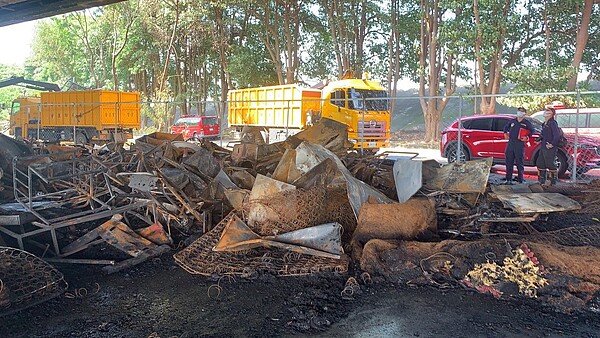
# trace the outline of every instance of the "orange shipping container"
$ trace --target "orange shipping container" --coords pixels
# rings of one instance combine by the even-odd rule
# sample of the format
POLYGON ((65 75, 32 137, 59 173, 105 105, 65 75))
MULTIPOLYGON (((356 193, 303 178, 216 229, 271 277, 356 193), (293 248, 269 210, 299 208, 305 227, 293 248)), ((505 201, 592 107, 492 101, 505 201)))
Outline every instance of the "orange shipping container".
POLYGON ((50 92, 41 92, 41 127, 64 127, 68 126, 87 127, 92 127, 100 130, 113 128, 130 129, 140 129, 140 93, 102 90, 92 90, 90 91, 50 92))
POLYGON ((307 120, 307 113, 311 111, 317 112, 320 111, 320 102, 321 90, 302 88, 295 84, 233 90, 229 90, 228 115, 228 121, 230 126, 261 126, 275 128, 295 128, 299 129, 305 127, 307 120))

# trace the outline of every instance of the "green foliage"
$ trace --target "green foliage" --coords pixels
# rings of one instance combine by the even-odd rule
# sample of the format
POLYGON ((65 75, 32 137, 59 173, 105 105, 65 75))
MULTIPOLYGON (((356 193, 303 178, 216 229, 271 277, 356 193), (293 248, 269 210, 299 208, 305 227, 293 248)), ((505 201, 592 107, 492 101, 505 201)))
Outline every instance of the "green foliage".
POLYGON ((229 59, 229 71, 233 82, 237 88, 246 88, 273 85, 278 85, 278 80, 273 67, 269 60, 263 47, 262 51, 259 45, 254 48, 250 46, 241 46, 243 47, 234 46, 232 54, 229 59), (253 67, 248 67, 248 65, 253 65, 253 67))
MULTIPOLYGON (((516 85, 508 93, 513 94, 546 93, 550 93, 548 95, 520 96, 512 96, 499 98, 498 102, 510 107, 525 107, 531 113, 541 110, 547 105, 555 101, 560 101, 567 107, 577 107, 577 101, 576 95, 566 95, 550 94, 553 92, 560 92, 564 90, 569 79, 574 74, 574 69, 570 66, 552 68, 548 70, 534 67, 523 67, 507 70, 506 75, 510 82, 516 85)), ((580 107, 592 107, 598 105, 598 97, 594 95, 582 95, 579 103, 580 107)))
MULTIPOLYGON (((0 88, 0 122, 9 120, 9 115, 12 103, 12 101, 18 97, 32 91, 28 90, 21 87, 13 86, 8 87, 0 88)), ((23 76, 23 70, 13 65, 8 65, 0 64, 0 80, 5 80, 15 76, 23 76)))
MULTIPOLYGON (((235 1, 231 0, 199 1, 130 0, 120 3, 38 21, 31 56, 22 69, 0 68, 0 78, 5 78, 14 73, 33 79, 64 84, 71 81, 86 87, 112 89, 114 69, 118 89, 141 91, 146 100, 156 102, 178 100, 178 107, 183 113, 195 106, 189 101, 222 100, 228 89, 277 84, 279 80, 275 66, 278 56, 283 66, 290 51, 285 35, 294 33, 293 24, 274 22, 274 18, 282 18, 290 2, 269 0, 235 1), (278 44, 281 55, 270 53, 266 43, 278 44), (265 28, 265 24, 278 26, 275 34, 265 28), (116 58, 112 56, 123 43, 123 49, 116 58), (268 18, 264 16, 267 9, 271 12, 268 18)), ((299 56, 299 64, 293 77, 308 84, 338 76, 338 56, 345 56, 350 67, 360 71, 368 71, 374 79, 387 81, 393 58, 399 57, 399 76, 418 81, 420 39, 421 1, 329 0, 297 0, 299 31, 291 50, 299 56), (398 46, 389 47, 390 35, 395 32, 398 46), (364 29, 364 43, 359 43, 360 29, 364 29)), ((513 0, 506 19, 501 14, 506 0, 478 0, 481 19, 484 72, 488 72, 496 54, 501 50, 502 82, 514 84, 513 93, 551 92, 564 90, 570 76, 578 14, 584 0, 513 0), (543 17, 548 16, 550 27, 548 46, 550 54, 549 76, 546 70, 546 43, 543 17), (504 28, 507 32, 503 41, 499 36, 504 28)), ((442 11, 437 43, 442 46, 440 59, 452 54, 458 62, 458 78, 473 82, 474 42, 477 36, 472 1, 438 0, 442 11)), ((600 6, 594 5, 589 40, 583 59, 583 70, 592 71, 590 79, 597 78, 600 61, 600 22, 600 6)), ((525 106, 534 110, 553 100, 560 99, 568 103, 570 98, 544 97, 502 98, 502 103, 512 106, 525 106)), ((144 115, 162 126, 169 123, 175 109, 161 107, 144 107, 144 115)), ((0 104, 10 102, 21 90, 17 88, 0 89, 0 104)), ((443 85, 446 73, 443 68, 438 75, 443 85)), ((586 105, 596 104, 589 95, 585 100, 586 105)))
POLYGON ((508 82, 516 85, 510 92, 519 93, 550 92, 564 90, 570 77, 574 74, 574 69, 570 66, 564 67, 554 67, 547 70, 543 68, 535 67, 516 67, 505 70, 505 76, 508 82))

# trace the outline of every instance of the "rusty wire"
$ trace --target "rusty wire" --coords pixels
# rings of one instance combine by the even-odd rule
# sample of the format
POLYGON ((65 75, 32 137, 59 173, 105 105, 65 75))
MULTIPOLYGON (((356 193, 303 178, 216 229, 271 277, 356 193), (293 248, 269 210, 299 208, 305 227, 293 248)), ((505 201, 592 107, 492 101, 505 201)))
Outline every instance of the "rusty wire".
POLYGON ((558 230, 545 232, 528 236, 528 238, 543 241, 550 241, 561 245, 570 246, 589 246, 600 247, 600 225, 595 225, 591 226, 583 226, 571 227, 558 230))
POLYGON ((99 283, 95 283, 96 287, 96 290, 92 293, 89 292, 87 288, 77 288, 75 289, 71 292, 65 292, 64 297, 70 299, 81 298, 85 298, 85 297, 97 294, 100 290, 100 286, 99 283))
POLYGON ((355 294, 360 290, 360 286, 356 279, 353 277, 349 277, 345 284, 344 288, 341 292, 341 294, 342 298, 348 300, 352 300, 354 295, 355 294))
POLYGON ((4 308, 0 311, 0 315, 4 315, 16 311, 32 306, 40 302, 53 298, 61 294, 66 290, 68 286, 62 274, 53 267, 44 261, 27 252, 17 249, 5 247, 0 247, 0 278, 5 297, 3 302, 4 308))
POLYGON ((227 222, 234 216, 232 212, 215 227, 186 248, 174 255, 175 262, 189 273, 209 276, 214 275, 253 276, 259 273, 270 273, 283 276, 306 275, 325 272, 334 272, 343 273, 347 272, 349 262, 346 256, 336 259, 293 253, 283 249, 258 248, 258 249, 236 252, 217 252, 211 250, 218 242, 227 222))
POLYGON ((249 213, 254 208, 261 206, 267 208, 272 216, 270 220, 250 225, 253 230, 260 235, 265 236, 280 234, 317 225, 320 218, 322 218, 322 211, 324 207, 326 191, 321 187, 314 187, 307 189, 287 190, 270 195, 266 198, 254 200, 247 203, 245 207, 249 213))
POLYGON ((366 272, 362 272, 360 276, 363 282, 363 284, 368 285, 374 284, 373 283, 372 279, 369 273, 365 271, 366 272))
POLYGON ((216 284, 211 284, 207 290, 207 295, 210 300, 211 296, 211 290, 215 289, 217 293, 215 297, 215 298, 219 298, 223 290, 222 286, 220 284, 222 279, 227 278, 228 283, 232 283, 235 282, 235 278, 232 276, 228 275, 224 275, 224 276, 219 277, 216 284))

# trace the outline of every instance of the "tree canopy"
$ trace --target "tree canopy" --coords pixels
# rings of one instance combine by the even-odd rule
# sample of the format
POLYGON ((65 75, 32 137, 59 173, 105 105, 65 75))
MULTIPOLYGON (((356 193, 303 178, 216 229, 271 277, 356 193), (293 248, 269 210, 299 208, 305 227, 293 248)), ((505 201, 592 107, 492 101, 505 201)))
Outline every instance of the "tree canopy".
MULTIPOLYGON (((249 0, 245 1, 217 0, 130 0, 124 2, 40 21, 37 25, 31 55, 24 68, 10 70, 33 79, 64 84, 76 83, 84 87, 140 91, 146 101, 174 101, 184 114, 192 110, 202 113, 206 108, 201 102, 208 100, 225 101, 229 89, 290 83, 313 83, 328 78, 336 78, 351 70, 359 77, 364 71, 384 83, 392 96, 396 92, 398 80, 407 78, 419 83, 421 95, 438 97, 421 99, 430 142, 438 138, 437 127, 448 96, 454 94, 458 79, 471 83, 477 94, 498 94, 501 85, 509 82, 515 84, 513 92, 573 90, 578 72, 590 74, 581 86, 598 77, 600 62, 600 5, 594 0, 339 0, 249 0)), ((478 102, 480 113, 495 114, 495 97, 489 97, 478 102)), ((166 124, 171 112, 146 109, 150 118, 166 124)), ((509 100, 510 105, 524 103, 509 100)))

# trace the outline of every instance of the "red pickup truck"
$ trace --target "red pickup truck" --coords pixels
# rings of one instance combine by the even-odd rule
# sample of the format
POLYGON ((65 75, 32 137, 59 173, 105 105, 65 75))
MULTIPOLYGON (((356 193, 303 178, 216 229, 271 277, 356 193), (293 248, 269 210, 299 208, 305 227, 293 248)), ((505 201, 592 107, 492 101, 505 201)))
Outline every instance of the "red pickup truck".
POLYGON ((187 115, 179 118, 171 128, 171 134, 181 134, 185 140, 200 139, 205 139, 216 138, 220 136, 220 126, 217 116, 205 116, 187 115))

